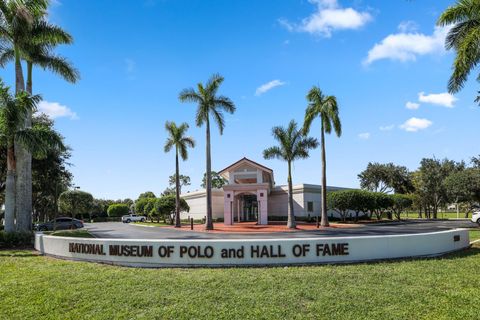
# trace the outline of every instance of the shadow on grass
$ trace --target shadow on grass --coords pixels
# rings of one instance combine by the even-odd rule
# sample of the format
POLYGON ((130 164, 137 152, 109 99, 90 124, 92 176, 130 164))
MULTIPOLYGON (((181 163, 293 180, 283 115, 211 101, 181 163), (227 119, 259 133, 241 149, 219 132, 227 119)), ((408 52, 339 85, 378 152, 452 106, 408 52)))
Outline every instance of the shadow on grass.
POLYGON ((24 249, 13 249, 15 250, 9 249, 1 249, 0 252, 0 257, 8 257, 23 258, 41 256, 35 251, 34 251, 30 248, 26 248, 24 249))

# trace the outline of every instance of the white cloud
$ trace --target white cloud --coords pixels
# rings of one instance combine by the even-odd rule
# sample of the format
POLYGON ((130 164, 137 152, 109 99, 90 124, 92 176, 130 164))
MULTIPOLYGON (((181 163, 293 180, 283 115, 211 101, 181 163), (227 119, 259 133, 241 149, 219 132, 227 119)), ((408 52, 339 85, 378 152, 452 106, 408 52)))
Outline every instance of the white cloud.
POLYGON ((443 106, 449 108, 453 108, 455 103, 458 99, 452 95, 448 93, 430 94, 426 95, 423 91, 418 94, 419 98, 419 101, 425 103, 426 103, 443 106))
POLYGON ((38 105, 38 112, 43 113, 47 115, 51 118, 54 119, 63 117, 67 117, 73 120, 78 119, 78 117, 76 113, 71 110, 71 109, 64 105, 62 105, 56 102, 41 101, 38 105))
POLYGON ((370 64, 377 60, 386 59, 401 61, 415 61, 417 57, 422 55, 443 53, 445 52, 444 45, 446 36, 448 32, 448 27, 435 27, 434 31, 432 35, 426 35, 421 33, 409 31, 410 27, 400 25, 399 27, 402 31, 399 33, 389 35, 380 42, 376 44, 368 53, 367 58, 362 62, 366 65, 370 64))
POLYGON ((408 101, 410 102, 407 102, 405 106, 406 108, 411 110, 415 110, 419 109, 420 105, 420 104, 412 102, 408 101))
POLYGON ((358 137, 363 140, 368 140, 370 138, 371 134, 367 132, 363 133, 358 134, 358 137))
POLYGON ((417 31, 418 27, 418 25, 413 21, 404 21, 399 24, 398 28, 401 33, 404 33, 417 31))
POLYGON ((285 85, 286 83, 280 80, 273 80, 269 82, 262 85, 256 89, 256 91, 255 95, 258 96, 259 96, 276 87, 285 85))
POLYGON ((369 12, 360 12, 350 7, 348 8, 343 8, 339 5, 337 0, 309 0, 309 2, 317 6, 317 11, 305 18, 299 24, 290 22, 284 19, 279 19, 279 23, 289 31, 305 32, 326 37, 331 37, 333 31, 338 30, 351 30, 358 29, 373 19, 369 12))
POLYGON ((380 131, 390 131, 394 129, 395 125, 391 124, 393 125, 380 126, 380 131))
POLYGON ((413 118, 408 119, 404 124, 400 125, 400 128, 408 132, 417 132, 417 131, 426 129, 432 125, 433 124, 430 120, 426 119, 411 117, 413 118))

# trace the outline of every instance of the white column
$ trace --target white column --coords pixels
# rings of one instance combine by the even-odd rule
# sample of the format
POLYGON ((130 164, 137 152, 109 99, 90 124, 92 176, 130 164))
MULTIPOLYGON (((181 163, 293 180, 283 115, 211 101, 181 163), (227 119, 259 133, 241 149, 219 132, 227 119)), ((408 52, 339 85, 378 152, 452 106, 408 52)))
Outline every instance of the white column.
POLYGON ((259 224, 262 225, 267 225, 268 223, 268 197, 267 190, 258 190, 257 193, 257 201, 259 205, 259 224))
POLYGON ((232 200, 233 194, 230 192, 224 192, 224 224, 227 225, 231 225, 233 224, 232 205, 232 200))

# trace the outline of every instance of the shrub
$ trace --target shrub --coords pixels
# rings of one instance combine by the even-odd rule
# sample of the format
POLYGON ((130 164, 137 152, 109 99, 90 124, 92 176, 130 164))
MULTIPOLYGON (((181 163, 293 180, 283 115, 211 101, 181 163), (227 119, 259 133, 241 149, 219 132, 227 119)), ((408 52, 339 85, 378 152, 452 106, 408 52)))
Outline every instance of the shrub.
POLYGON ((113 204, 109 206, 107 212, 109 217, 120 217, 129 213, 129 206, 124 204, 113 204))
POLYGON ((400 220, 401 213, 405 210, 412 207, 413 203, 413 200, 411 196, 402 194, 392 194, 394 195, 390 195, 390 196, 392 200, 392 210, 398 220, 400 220))
POLYGON ((8 248, 17 247, 32 246, 33 244, 33 233, 27 232, 11 232, 7 233, 4 231, 0 231, 0 248, 8 248))

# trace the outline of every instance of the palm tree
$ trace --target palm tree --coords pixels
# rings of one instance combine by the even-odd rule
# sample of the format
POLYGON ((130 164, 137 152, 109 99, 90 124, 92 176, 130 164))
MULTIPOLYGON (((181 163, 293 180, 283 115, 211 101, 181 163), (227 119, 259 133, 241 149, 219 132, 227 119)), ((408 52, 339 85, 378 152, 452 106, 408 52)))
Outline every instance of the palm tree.
MULTIPOLYGON (((448 34, 445 41, 446 49, 454 49, 456 52, 456 57, 453 64, 453 71, 448 84, 448 91, 453 94, 461 90, 465 83, 469 74, 480 62, 480 53, 479 49, 480 45, 480 1, 476 0, 458 0, 455 5, 451 6, 444 11, 436 23, 440 26, 444 26, 453 25, 448 34)), ((476 101, 480 103, 480 96, 478 96, 476 101)))
MULTIPOLYGON (((26 91, 31 94, 33 90, 33 66, 36 65, 60 75, 66 80, 73 83, 79 79, 79 73, 64 57, 53 54, 53 49, 59 44, 70 44, 74 41, 71 36, 60 28, 50 24, 44 20, 45 12, 48 2, 44 0, 28 1, 23 0, 14 5, 0 6, 0 10, 3 14, 2 22, 5 27, 5 32, 0 34, 9 46, 5 47, 0 55, 0 65, 4 66, 7 62, 14 60, 16 68, 16 93, 25 90, 21 60, 25 60, 27 64, 27 74, 26 91)), ((16 190, 18 199, 17 206, 17 222, 21 230, 26 231, 31 229, 32 195, 31 154, 20 145, 16 148, 18 164, 18 173, 16 190)), ((29 114, 26 119, 25 126, 30 129, 33 115, 29 114)))
POLYGON ((5 232, 15 232, 15 225, 14 221, 15 217, 16 200, 15 183, 16 178, 17 158, 15 152, 16 147, 20 145, 30 152, 33 152, 35 156, 40 158, 45 156, 49 150, 55 149, 66 150, 61 137, 55 132, 41 126, 30 128, 25 128, 24 124, 28 114, 36 110, 36 105, 41 99, 39 95, 32 96, 25 92, 18 93, 16 97, 12 97, 9 92, 9 88, 0 81, 0 142, 7 148, 7 172, 5 198, 5 232))
POLYGON ((222 134, 225 126, 224 116, 222 111, 232 114, 235 112, 236 108, 234 104, 228 97, 221 95, 217 95, 218 89, 225 79, 218 74, 214 74, 205 85, 199 82, 197 86, 198 92, 191 88, 185 89, 180 93, 179 98, 181 102, 193 102, 198 104, 196 116, 196 126, 201 127, 204 123, 206 126, 206 167, 207 179, 206 188, 207 202, 206 207, 207 211, 205 228, 208 230, 213 230, 212 213, 212 198, 211 191, 212 187, 211 178, 211 155, 210 132, 210 114, 219 127, 220 134, 222 134))
POLYGON ((174 146, 176 154, 176 172, 175 176, 176 192, 176 208, 175 223, 175 227, 181 227, 180 218, 180 185, 179 162, 179 153, 183 161, 188 159, 188 154, 187 147, 195 148, 195 142, 193 138, 185 135, 189 127, 188 123, 182 123, 179 127, 173 122, 166 121, 165 128, 169 135, 165 144, 164 149, 165 152, 169 152, 174 146))
POLYGON ((278 126, 273 128, 272 131, 273 137, 277 140, 279 144, 278 146, 274 146, 264 150, 263 155, 265 159, 271 159, 275 158, 283 160, 288 163, 288 200, 289 204, 288 211, 288 217, 287 228, 296 228, 293 203, 292 182, 291 166, 294 161, 298 159, 304 159, 309 157, 309 150, 318 147, 318 141, 314 138, 305 136, 302 131, 297 129, 297 123, 293 120, 291 120, 287 128, 278 126))
POLYGON ((321 195, 322 199, 321 216, 321 226, 325 227, 329 226, 327 210, 327 190, 326 167, 325 133, 330 134, 333 129, 338 137, 340 137, 342 132, 341 123, 339 116, 339 110, 336 98, 335 96, 325 96, 318 87, 314 86, 307 95, 308 104, 305 115, 303 133, 308 134, 312 122, 314 118, 319 117, 321 122, 321 130, 322 174, 322 182, 321 195))

